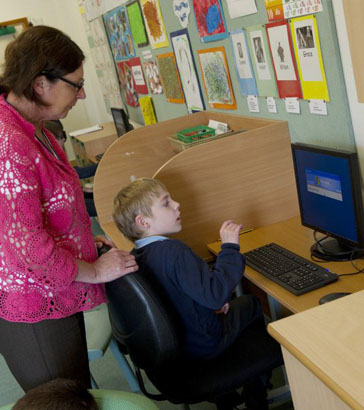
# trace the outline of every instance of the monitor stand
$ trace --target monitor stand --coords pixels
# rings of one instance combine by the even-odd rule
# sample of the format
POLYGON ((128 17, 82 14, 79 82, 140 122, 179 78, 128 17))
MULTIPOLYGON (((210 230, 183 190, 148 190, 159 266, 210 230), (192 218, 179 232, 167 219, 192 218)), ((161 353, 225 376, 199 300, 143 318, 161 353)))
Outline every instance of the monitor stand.
POLYGON ((310 249, 311 249, 311 255, 319 259, 330 261, 346 261, 353 260, 359 258, 363 256, 363 251, 358 249, 354 247, 340 243, 337 239, 329 237, 323 240, 318 243, 313 244, 310 249))

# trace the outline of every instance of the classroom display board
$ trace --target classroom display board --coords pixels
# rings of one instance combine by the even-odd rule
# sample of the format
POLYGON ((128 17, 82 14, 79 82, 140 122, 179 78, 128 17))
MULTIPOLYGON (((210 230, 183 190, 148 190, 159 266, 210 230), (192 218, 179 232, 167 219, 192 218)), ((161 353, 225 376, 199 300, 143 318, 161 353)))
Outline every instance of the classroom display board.
POLYGON ((93 55, 107 106, 115 101, 118 87, 120 104, 126 108, 132 120, 137 121, 145 118, 145 124, 163 121, 197 111, 210 110, 216 111, 225 110, 238 114, 285 120, 289 122, 292 140, 349 149, 355 147, 332 9, 331 0, 183 0, 164 1, 159 0, 78 0, 90 42, 94 47, 93 55), (98 40, 104 30, 102 41, 98 40))

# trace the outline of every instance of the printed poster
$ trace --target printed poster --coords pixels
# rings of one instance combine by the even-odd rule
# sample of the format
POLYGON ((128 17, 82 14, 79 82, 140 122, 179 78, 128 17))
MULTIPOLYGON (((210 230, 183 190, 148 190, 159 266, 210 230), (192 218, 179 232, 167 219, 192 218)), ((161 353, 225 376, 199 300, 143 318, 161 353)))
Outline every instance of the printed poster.
POLYGON ((168 39, 166 31, 164 22, 162 16, 160 7, 159 0, 140 0, 143 16, 145 21, 150 44, 151 44, 152 48, 162 48, 168 46, 168 39))
POLYGON ((240 88, 242 95, 257 95, 258 92, 254 76, 253 71, 250 55, 248 49, 246 38, 245 30, 238 30, 233 32, 232 32, 230 37, 233 51, 234 57, 235 66, 239 82, 240 88))
POLYGON ((265 30, 261 25, 247 27, 246 31, 253 69, 257 86, 259 96, 263 96, 278 97, 278 92, 274 74, 274 71, 271 59, 267 37, 265 30))
POLYGON ((103 15, 106 30, 108 37, 109 43, 116 62, 118 62, 135 56, 135 51, 130 28, 128 20, 125 6, 121 6, 103 15))
POLYGON ((306 15, 316 13, 323 11, 322 0, 283 0, 283 8, 284 18, 287 19, 306 15))
POLYGON ((303 98, 307 100, 314 99, 329 101, 329 93, 324 68, 321 52, 318 30, 315 16, 305 16, 292 19, 290 23, 292 37, 301 84, 303 94, 303 98))
POLYGON ((224 109, 236 109, 236 103, 231 83, 225 51, 224 47, 218 47, 200 50, 197 50, 205 90, 210 107, 224 109))
POLYGON ((192 0, 193 4, 194 12, 199 35, 202 42, 207 42, 219 40, 223 39, 228 37, 228 32, 226 28, 225 18, 223 12, 222 6, 220 0, 192 0))
POLYGON ((266 25, 266 30, 276 78, 280 98, 291 97, 295 97, 302 98, 302 94, 295 62, 293 58, 293 51, 290 38, 288 23, 285 20, 280 22, 270 23, 266 25))
POLYGON ((189 113, 205 110, 201 89, 196 70, 196 66, 194 61, 189 37, 187 29, 183 29, 170 34, 173 48, 179 73, 186 102, 189 113))
POLYGON ((142 68, 141 61, 139 57, 135 57, 135 58, 128 60, 126 63, 129 67, 131 69, 135 85, 136 91, 139 94, 148 94, 148 89, 144 78, 144 74, 142 68))

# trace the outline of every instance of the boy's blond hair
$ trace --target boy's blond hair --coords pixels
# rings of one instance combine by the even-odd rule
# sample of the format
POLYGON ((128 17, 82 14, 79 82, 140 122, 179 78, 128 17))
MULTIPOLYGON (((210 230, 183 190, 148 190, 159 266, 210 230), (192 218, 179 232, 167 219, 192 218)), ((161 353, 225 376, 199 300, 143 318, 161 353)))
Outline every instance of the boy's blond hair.
POLYGON ((151 217, 151 209, 154 199, 159 197, 162 191, 166 191, 166 187, 158 180, 147 178, 141 178, 132 182, 122 189, 117 195, 114 200, 114 207, 113 218, 118 228, 127 239, 134 241, 141 238, 143 234, 142 230, 138 228, 135 221, 137 216, 140 215, 151 217))

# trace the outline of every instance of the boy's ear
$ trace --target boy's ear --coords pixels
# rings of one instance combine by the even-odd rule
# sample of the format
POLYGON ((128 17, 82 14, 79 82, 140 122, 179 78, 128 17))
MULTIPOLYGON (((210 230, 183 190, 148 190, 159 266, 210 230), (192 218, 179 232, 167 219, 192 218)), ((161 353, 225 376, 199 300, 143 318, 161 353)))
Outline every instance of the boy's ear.
POLYGON ((138 227, 139 228, 143 230, 148 229, 150 226, 149 220, 146 216, 142 215, 137 215, 135 219, 135 222, 138 227))

